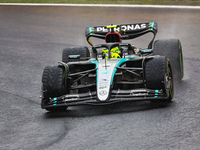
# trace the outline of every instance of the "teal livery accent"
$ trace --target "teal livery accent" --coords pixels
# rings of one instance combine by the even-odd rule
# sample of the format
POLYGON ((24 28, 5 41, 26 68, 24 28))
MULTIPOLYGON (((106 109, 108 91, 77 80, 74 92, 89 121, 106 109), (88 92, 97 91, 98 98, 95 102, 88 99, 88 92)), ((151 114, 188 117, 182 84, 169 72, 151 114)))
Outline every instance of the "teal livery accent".
POLYGON ((158 96, 159 90, 155 90, 155 94, 154 98, 157 98, 158 96))
POLYGON ((151 25, 151 30, 153 30, 154 24, 154 22, 152 22, 151 25))
POLYGON ((121 59, 120 59, 118 63, 117 62, 116 67, 118 67, 122 64, 131 59, 132 58, 123 58, 121 59))
MULTIPOLYGON (((151 27, 153 28, 154 27, 154 23, 153 21, 151 27)), ((153 29, 152 28, 152 30, 153 30, 153 29)))
POLYGON ((98 65, 97 66, 98 61, 96 60, 92 61, 94 60, 90 60, 88 61, 96 65, 96 69, 98 65))
MULTIPOLYGON (((121 58, 117 64, 116 63, 116 67, 119 67, 120 66, 127 61, 134 58, 137 58, 139 56, 134 56, 136 57, 126 58, 121 58)), ((116 68, 115 68, 112 75, 111 82, 111 86, 113 83, 114 76, 117 70, 116 68)))
POLYGON ((91 36, 92 34, 92 27, 89 27, 89 32, 91 36))
POLYGON ((94 60, 90 60, 88 61, 96 65, 96 68, 98 68, 98 61, 97 60, 93 61, 94 60))
POLYGON ((150 22, 152 23, 149 23, 149 30, 154 30, 154 28, 153 28, 155 23, 154 22, 150 22))
POLYGON ((149 52, 153 50, 151 49, 144 49, 146 50, 140 50, 144 52, 149 52))
POLYGON ((56 105, 57 103, 57 98, 53 98, 54 102, 53 101, 54 104, 52 105, 56 105))
POLYGON ((127 61, 134 58, 138 58, 138 56, 134 56, 136 57, 125 58, 121 58, 117 64, 116 67, 119 67, 120 66, 127 61))
POLYGON ((80 55, 70 55, 67 57, 74 58, 80 57, 80 55))
POLYGON ((102 74, 109 74, 110 72, 110 70, 105 70, 107 71, 102 72, 102 74))

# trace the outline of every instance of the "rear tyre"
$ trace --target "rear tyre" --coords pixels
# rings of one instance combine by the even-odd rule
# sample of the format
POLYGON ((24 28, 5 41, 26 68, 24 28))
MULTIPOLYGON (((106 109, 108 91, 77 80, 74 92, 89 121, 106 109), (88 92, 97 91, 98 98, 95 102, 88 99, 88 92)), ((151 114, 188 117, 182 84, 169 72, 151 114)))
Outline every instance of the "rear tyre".
POLYGON ((169 58, 171 64, 172 70, 174 77, 174 79, 179 80, 181 80, 182 79, 184 75, 183 60, 182 50, 181 43, 178 39, 165 39, 163 40, 159 40, 155 41, 154 46, 154 47, 153 51, 155 55, 159 55, 164 56, 168 58, 169 58))
POLYGON ((69 47, 71 48, 67 48, 63 50, 62 55, 62 62, 68 63, 69 62, 73 62, 83 60, 88 60, 90 57, 90 53, 88 48, 86 47, 69 47), (68 55, 69 56, 70 55, 80 55, 80 60, 78 59, 69 59, 68 55))
POLYGON ((163 90, 163 92, 167 94, 169 96, 167 100, 151 100, 151 102, 161 102, 166 101, 164 102, 169 102, 172 100, 174 93, 174 88, 172 72, 170 64, 166 57, 162 56, 158 57, 156 57, 147 61, 146 63, 145 70, 146 85, 148 89, 159 90, 163 90), (165 82, 167 82, 168 80, 170 84, 167 86, 170 86, 166 88, 165 82), (168 90, 165 90, 166 89, 168 90))
MULTIPOLYGON (((49 99, 56 97, 62 96, 64 94, 65 88, 65 81, 64 68, 59 66, 55 66, 51 67, 52 66, 46 66, 43 72, 42 79, 43 88, 42 86, 43 94, 44 98, 43 99, 42 105, 49 103, 49 99)), ((61 111, 66 110, 67 107, 56 107, 56 103, 55 102, 55 107, 51 108, 46 108, 46 110, 51 111, 61 111)))

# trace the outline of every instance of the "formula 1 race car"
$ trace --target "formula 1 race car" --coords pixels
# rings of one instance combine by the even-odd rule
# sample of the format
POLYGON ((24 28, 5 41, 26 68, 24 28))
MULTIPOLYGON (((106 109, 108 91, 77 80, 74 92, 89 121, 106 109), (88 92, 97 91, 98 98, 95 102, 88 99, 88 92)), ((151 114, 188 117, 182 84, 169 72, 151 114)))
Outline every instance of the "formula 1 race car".
POLYGON ((85 33, 87 41, 92 47, 90 50, 86 47, 79 46, 75 47, 70 47, 63 50, 62 57, 62 61, 56 66, 49 66, 45 67, 42 77, 42 94, 41 107, 49 111, 57 111, 66 110, 67 106, 82 105, 103 105, 126 101, 132 101, 149 100, 152 102, 169 102, 172 100, 174 93, 174 80, 181 80, 183 77, 183 60, 181 42, 177 39, 172 39, 158 40, 154 42, 155 36, 157 32, 157 22, 151 22, 149 23, 128 24, 90 27, 85 29, 85 33), (146 49, 142 49, 128 43, 123 43, 122 40, 134 39, 147 33, 153 33, 153 38, 146 49), (105 43, 97 45, 93 45, 90 37, 105 39, 105 43))

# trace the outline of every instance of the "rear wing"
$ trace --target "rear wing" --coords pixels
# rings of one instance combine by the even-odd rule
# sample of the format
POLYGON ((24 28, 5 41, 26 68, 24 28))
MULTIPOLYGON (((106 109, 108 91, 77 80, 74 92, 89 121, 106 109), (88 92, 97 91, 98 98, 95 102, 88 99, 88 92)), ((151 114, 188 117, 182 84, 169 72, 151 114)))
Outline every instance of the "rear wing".
POLYGON ((91 40, 90 41, 90 37, 97 37, 95 38, 105 39, 106 35, 107 34, 113 32, 117 32, 121 34, 121 39, 124 40, 133 39, 143 35, 150 32, 154 34, 153 38, 149 44, 148 47, 150 50, 152 47, 152 45, 156 35, 157 31, 157 23, 155 22, 151 22, 147 23, 144 23, 130 24, 112 25, 104 26, 90 27, 86 28, 85 33, 86 38, 88 42, 92 47, 93 45, 93 44, 91 40))

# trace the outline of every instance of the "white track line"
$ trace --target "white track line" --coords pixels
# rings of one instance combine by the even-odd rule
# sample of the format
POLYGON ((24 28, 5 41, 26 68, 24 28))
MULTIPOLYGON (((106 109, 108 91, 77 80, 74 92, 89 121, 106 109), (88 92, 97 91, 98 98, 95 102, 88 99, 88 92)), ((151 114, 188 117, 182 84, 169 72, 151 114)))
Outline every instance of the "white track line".
POLYGON ((0 3, 0 6, 70 6, 75 7, 73 6, 86 7, 118 7, 135 8, 165 8, 182 9, 200 9, 200 6, 186 6, 170 5, 131 5, 125 4, 127 5, 111 4, 51 4, 41 3, 43 4, 35 3, 0 3))

